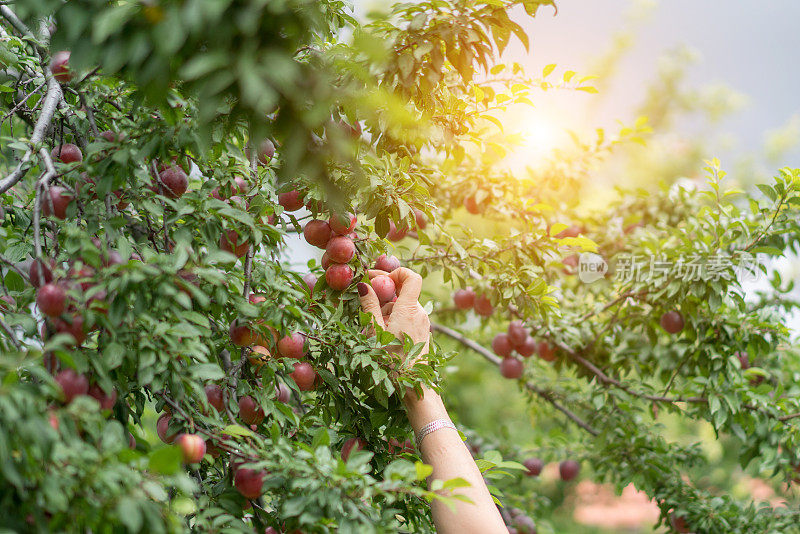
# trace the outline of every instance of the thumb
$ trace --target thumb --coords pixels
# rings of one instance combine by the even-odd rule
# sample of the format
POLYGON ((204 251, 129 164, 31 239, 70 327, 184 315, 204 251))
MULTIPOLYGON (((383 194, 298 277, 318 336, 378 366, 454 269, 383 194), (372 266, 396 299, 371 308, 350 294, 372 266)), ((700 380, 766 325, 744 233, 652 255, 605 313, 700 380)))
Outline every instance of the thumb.
POLYGON ((372 316, 376 323, 383 328, 387 327, 384 322, 379 300, 372 287, 365 283, 361 282, 356 285, 359 293, 361 306, 364 311, 372 316))

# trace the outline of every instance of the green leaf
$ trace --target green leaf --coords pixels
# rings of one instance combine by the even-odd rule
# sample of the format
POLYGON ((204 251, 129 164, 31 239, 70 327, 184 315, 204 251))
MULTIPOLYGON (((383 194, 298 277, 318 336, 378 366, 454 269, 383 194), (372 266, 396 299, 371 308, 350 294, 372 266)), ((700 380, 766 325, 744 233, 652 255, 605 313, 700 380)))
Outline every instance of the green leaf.
POLYGON ((180 470, 182 461, 182 454, 179 448, 175 446, 164 446, 154 450, 150 455, 148 465, 148 469, 154 472, 165 475, 174 475, 180 470))

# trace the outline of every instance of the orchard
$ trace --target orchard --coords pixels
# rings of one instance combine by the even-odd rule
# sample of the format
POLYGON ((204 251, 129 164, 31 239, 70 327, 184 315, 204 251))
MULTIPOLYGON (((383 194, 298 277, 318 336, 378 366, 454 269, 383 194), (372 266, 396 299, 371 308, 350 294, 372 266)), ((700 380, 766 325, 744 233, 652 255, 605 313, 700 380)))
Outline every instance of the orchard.
POLYGON ((798 532, 800 513, 795 487, 800 479, 800 358, 785 320, 793 285, 765 262, 800 250, 800 170, 783 167, 751 191, 734 188, 718 160, 690 161, 699 177, 693 187, 653 186, 647 194, 624 191, 601 209, 583 210, 577 201, 595 162, 643 153, 669 125, 643 118, 582 143, 520 177, 496 163, 514 140, 503 136, 502 113, 533 105, 541 91, 595 94, 594 79, 551 64, 536 74, 502 57, 510 41, 528 49, 531 40, 520 19, 554 15, 554 0, 432 0, 394 5, 389 13, 358 21, 339 0, 195 0, 10 0, 0 3, 0 524, 17 532, 433 532, 431 501, 453 505, 463 480, 428 480, 432 468, 420 460, 400 397, 407 388, 453 391, 457 413, 491 403, 488 383, 520 400, 519 412, 530 421, 531 442, 522 445, 486 426, 473 429, 454 415, 511 532, 558 532, 554 511, 582 480, 637 488, 658 508, 652 527, 662 532, 798 532), (399 291, 390 274, 408 268, 424 277, 422 303, 432 322, 428 357, 409 364, 424 346, 383 331, 360 309, 358 283, 368 283, 389 310, 399 291), (730 454, 729 464, 781 489, 784 506, 732 494, 698 476, 715 468, 703 439, 730 454), (767 278, 773 291, 745 299, 744 272, 767 278), (636 260, 654 256, 679 268, 644 277, 636 260), (287 259, 300 239, 317 252, 301 269, 287 259), (466 369, 475 372, 469 403, 457 389, 466 369), (585 278, 597 257, 611 269, 597 280, 585 278), (670 433, 668 429, 704 427, 704 436, 670 433), (690 262, 701 276, 686 276, 690 262))

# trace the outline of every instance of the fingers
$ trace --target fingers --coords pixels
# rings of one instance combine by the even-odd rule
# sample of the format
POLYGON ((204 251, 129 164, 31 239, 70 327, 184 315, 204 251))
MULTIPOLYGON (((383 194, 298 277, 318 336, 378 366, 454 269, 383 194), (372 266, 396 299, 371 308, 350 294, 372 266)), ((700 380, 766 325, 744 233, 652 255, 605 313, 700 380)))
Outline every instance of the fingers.
POLYGON ((379 300, 372 287, 364 283, 359 283, 357 286, 359 292, 360 302, 363 310, 367 313, 371 315, 377 324, 384 328, 386 327, 383 317, 379 300))
POLYGON ((392 272, 387 274, 395 283, 397 288, 397 299, 395 303, 397 306, 401 306, 415 307, 418 303, 422 287, 422 276, 407 268, 401 267, 392 272))
POLYGON ((394 302, 390 302, 388 303, 383 305, 381 309, 381 311, 384 317, 389 316, 393 310, 394 304, 394 302))

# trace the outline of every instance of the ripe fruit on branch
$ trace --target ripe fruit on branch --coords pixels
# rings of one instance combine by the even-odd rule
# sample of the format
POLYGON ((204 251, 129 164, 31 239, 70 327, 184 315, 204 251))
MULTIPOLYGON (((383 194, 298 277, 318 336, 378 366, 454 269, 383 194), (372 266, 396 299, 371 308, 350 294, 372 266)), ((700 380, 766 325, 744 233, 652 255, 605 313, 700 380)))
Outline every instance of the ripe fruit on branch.
POLYGON ((494 309, 489 298, 483 295, 475 296, 474 309, 476 313, 482 316, 487 317, 491 316, 494 310, 494 309))
POLYGON ((559 465, 559 472, 562 480, 567 481, 573 480, 579 473, 580 469, 580 465, 577 461, 573 460, 563 460, 559 465))
POLYGON ((478 203, 474 195, 465 198, 464 202, 464 206, 469 213, 476 214, 480 214, 482 210, 481 209, 481 204, 483 203, 478 203))
POLYGON ((242 239, 235 230, 231 229, 223 232, 220 238, 219 247, 220 249, 233 254, 238 258, 245 256, 249 250, 250 245, 248 241, 242 239))
POLYGON ((381 275, 377 275, 371 280, 370 284, 373 288, 377 297, 382 305, 392 301, 396 296, 396 286, 394 281, 389 276, 381 275))
POLYGON ((111 393, 107 394, 98 384, 94 384, 88 388, 88 395, 96 399, 100 405, 102 410, 112 410, 117 400, 117 393, 116 389, 112 388, 111 393))
POLYGON ((164 194, 168 197, 174 199, 180 198, 186 191, 188 187, 188 178, 186 174, 179 166, 173 165, 161 171, 159 175, 159 179, 164 189, 164 194))
POLYGON ((249 362, 253 367, 258 368, 267 363, 267 361, 271 358, 271 354, 267 348, 263 346, 258 345, 251 347, 251 352, 248 357, 249 362))
POLYGON ((291 389, 287 386, 281 382, 276 387, 276 400, 283 403, 287 403, 291 398, 291 389))
POLYGON ((322 249, 325 249, 332 235, 332 229, 328 222, 316 219, 308 222, 303 229, 303 234, 307 242, 312 245, 322 249))
POLYGON ((55 283, 48 283, 40 288, 37 292, 36 302, 39 309, 44 314, 52 317, 56 317, 62 314, 66 307, 66 293, 63 287, 55 283))
POLYGON ((460 289, 455 292, 453 296, 454 303, 456 307, 461 310, 465 310, 470 309, 474 306, 476 296, 474 291, 470 288, 460 289))
POLYGON ((664 313, 660 319, 660 324, 665 331, 671 334, 679 333, 683 329, 685 324, 682 316, 678 311, 672 310, 664 313))
POLYGON ((519 354, 525 358, 531 357, 538 349, 538 344, 532 336, 528 335, 525 341, 521 346, 517 346, 516 349, 519 354))
POLYGON ((83 160, 83 156, 79 147, 74 144, 66 143, 54 148, 51 152, 51 159, 60 161, 65 164, 80 162, 83 160))
POLYGON ((59 219, 64 220, 67 214, 67 208, 74 198, 65 188, 58 186, 50 186, 41 200, 41 211, 44 216, 48 216, 53 215, 59 219))
POLYGON ((327 269, 332 263, 330 256, 327 250, 324 253, 321 258, 320 263, 323 269, 327 269))
POLYGON ((229 335, 233 344, 241 347, 252 345, 255 341, 256 334, 254 333, 249 324, 238 319, 232 322, 229 329, 229 335))
POLYGON ((294 364, 294 370, 290 375, 301 391, 309 391, 314 389, 317 375, 312 366, 308 363, 303 361, 304 362, 298 362, 294 364))
POLYGON ((354 452, 360 451, 364 449, 366 445, 366 441, 361 438, 355 437, 347 440, 343 445, 341 453, 341 457, 343 461, 347 462, 351 454, 354 452))
POLYGON ((735 354, 739 360, 740 364, 742 370, 748 370, 751 366, 749 359, 748 352, 737 352, 735 354))
POLYGON ((395 242, 402 240, 406 235, 408 231, 407 227, 403 228, 399 228, 393 221, 389 221, 389 230, 386 236, 388 240, 395 242))
POLYGON ((306 285, 308 289, 309 295, 313 295, 313 290, 318 280, 318 277, 312 273, 306 273, 302 278, 306 285))
POLYGON ((69 65, 70 55, 71 55, 70 51, 58 51, 53 55, 49 66, 54 78, 61 83, 69 83, 72 79, 72 72, 69 65))
MULTIPOLYGON (((267 165, 273 157, 275 152, 275 147, 273 143, 270 139, 265 139, 260 142, 257 148, 257 160, 262 165, 267 165)), ((251 158, 251 154, 250 147, 249 144, 246 148, 246 154, 249 161, 251 158)))
POLYGON ((31 262, 29 269, 29 276, 31 283, 34 287, 39 288, 42 283, 46 284, 52 282, 54 278, 52 270, 55 268, 55 261, 51 259, 44 260, 36 259, 31 262))
POLYGON ((524 344, 528 336, 528 331, 524 326, 522 322, 517 320, 510 323, 508 329, 508 336, 509 340, 516 349, 524 344))
POLYGON ((240 398, 238 403, 240 420, 249 425, 257 425, 261 423, 265 417, 265 414, 263 410, 251 396, 247 395, 240 398))
POLYGON ((580 234, 582 229, 578 226, 572 225, 558 233, 555 237, 557 238, 578 237, 580 234))
POLYGON ((420 209, 414 208, 415 220, 418 229, 422 230, 427 227, 427 219, 425 215, 420 209))
POLYGON ((105 130, 99 134, 100 137, 106 141, 110 143, 113 143, 117 141, 117 135, 114 131, 110 130, 105 130))
POLYGON ((180 434, 174 442, 180 447, 182 453, 184 462, 190 464, 199 463, 202 459, 206 452, 206 444, 203 438, 196 434, 180 434))
POLYGON ((330 265, 326 271, 325 276, 328 286, 337 291, 341 291, 347 288, 353 280, 354 273, 352 269, 349 265, 335 263, 330 265))
POLYGON ((294 332, 282 338, 277 343, 278 351, 281 357, 297 359, 302 359, 305 355, 305 339, 304 335, 298 332, 294 332))
POLYGON ((81 314, 76 313, 66 320, 59 317, 54 320, 54 327, 57 332, 69 334, 73 337, 75 345, 80 345, 86 340, 86 333, 84 327, 84 320, 81 314))
POLYGON ((264 471, 245 468, 240 468, 236 470, 234 477, 234 486, 240 494, 249 499, 256 499, 262 495, 263 491, 263 483, 266 472, 264 471))
POLYGON ((329 224, 332 231, 339 235, 346 235, 353 231, 356 225, 357 221, 356 215, 352 213, 348 213, 344 214, 335 214, 330 217, 329 224))
POLYGON ((557 357, 552 347, 547 343, 547 342, 543 341, 538 344, 538 353, 539 357, 546 361, 551 362, 556 361, 557 357))
POLYGON ((674 513, 670 513, 669 518, 670 524, 676 533, 683 534, 687 534, 690 532, 690 528, 688 524, 685 519, 681 516, 675 515, 674 513))
POLYGON ((278 197, 278 203, 283 207, 285 211, 290 212, 296 211, 300 209, 304 206, 304 194, 295 189, 291 191, 279 194, 278 197))
POLYGON ((511 356, 503 358, 500 364, 500 370, 503 377, 510 379, 518 379, 522 377, 524 369, 523 363, 519 360, 511 356))
POLYGON ((504 333, 499 333, 493 338, 492 343, 492 348, 495 353, 499 356, 504 357, 510 356, 513 349, 510 339, 508 334, 504 333))
POLYGON ((540 474, 544 466, 544 462, 539 458, 529 458, 523 461, 523 465, 526 467, 527 471, 525 472, 526 476, 534 477, 540 474))
POLYGON ((375 269, 380 270, 387 272, 391 272, 395 270, 401 266, 400 261, 394 256, 388 256, 382 253, 376 260, 375 269))
POLYGON ((237 195, 245 195, 248 191, 248 183, 240 176, 234 176, 234 183, 229 188, 217 187, 211 192, 212 196, 218 200, 224 200, 228 198, 232 199, 237 198, 241 200, 237 195), (225 192, 229 189, 230 195, 225 192))
POLYGON ((89 388, 89 384, 86 376, 78 373, 72 369, 64 369, 57 374, 55 378, 63 393, 65 401, 68 404, 76 397, 80 395, 87 395, 89 388))
POLYGON ((217 384, 209 384, 204 387, 208 403, 215 409, 219 412, 222 413, 224 409, 224 403, 223 390, 221 386, 217 384))
POLYGON ((344 264, 352 260, 355 254, 355 246, 353 242, 349 237, 341 236, 336 236, 331 239, 327 245, 326 251, 330 262, 344 264))
POLYGON ((163 413, 159 418, 157 422, 157 433, 160 439, 165 443, 169 444, 173 443, 176 437, 177 432, 169 433, 169 426, 172 416, 167 413, 163 413))

